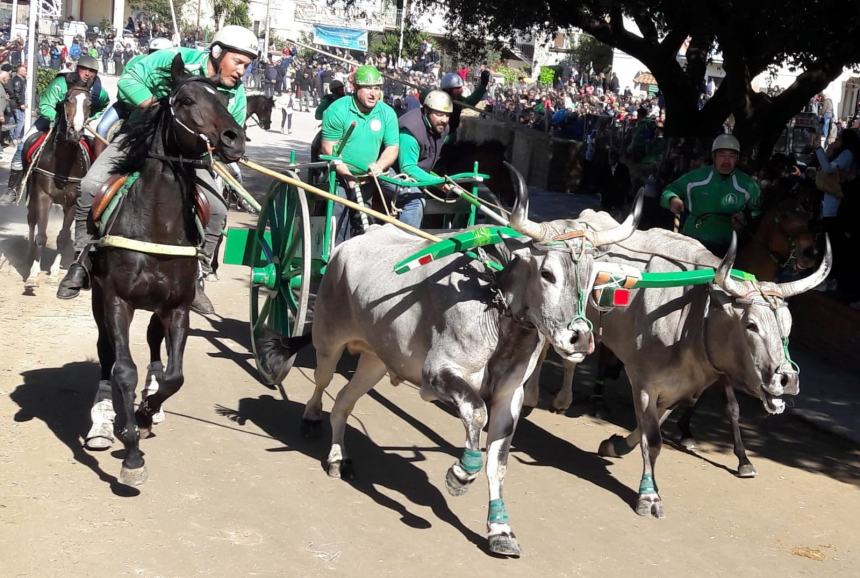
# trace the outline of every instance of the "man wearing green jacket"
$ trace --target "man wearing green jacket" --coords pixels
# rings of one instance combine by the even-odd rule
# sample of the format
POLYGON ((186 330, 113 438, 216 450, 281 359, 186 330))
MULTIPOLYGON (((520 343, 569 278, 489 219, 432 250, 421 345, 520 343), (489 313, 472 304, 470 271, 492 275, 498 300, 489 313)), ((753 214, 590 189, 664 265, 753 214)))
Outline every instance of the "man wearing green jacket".
MULTIPOLYGON (((402 115, 399 120, 399 152, 395 171, 399 174, 404 174, 408 177, 417 181, 425 181, 436 177, 431 171, 440 157, 448 133, 449 121, 454 108, 451 98, 445 91, 433 90, 425 97, 422 108, 410 111, 402 115)), ((420 229, 423 216, 424 202, 423 194, 418 187, 397 187, 385 183, 386 189, 396 194, 397 204, 401 209, 399 220, 420 229)), ((443 184, 442 189, 447 191, 448 186, 443 184)))
POLYGON ((100 114, 109 104, 109 95, 102 86, 98 74, 98 60, 86 54, 80 57, 75 71, 70 73, 57 75, 41 93, 38 106, 39 116, 19 143, 12 159, 10 167, 9 192, 16 196, 18 187, 23 176, 23 151, 33 143, 40 133, 47 132, 56 119, 57 111, 57 105, 65 99, 68 91, 67 75, 76 75, 84 85, 91 87, 91 101, 90 120, 100 114))
POLYGON ((746 226, 748 217, 754 219, 761 215, 761 194, 758 184, 748 175, 736 168, 741 144, 732 134, 721 134, 712 143, 713 166, 704 166, 687 173, 668 185, 662 194, 661 205, 677 215, 688 214, 682 230, 684 234, 699 240, 705 247, 718 256, 724 256, 731 242, 733 232, 746 226))
MULTIPOLYGON (((208 50, 177 48, 155 52, 125 68, 118 82, 118 100, 134 110, 152 107, 171 93, 171 63, 178 52, 188 73, 207 77, 218 83, 218 90, 229 97, 227 109, 240 126, 244 126, 247 104, 245 91, 241 81, 245 68, 258 55, 258 40, 255 34, 244 27, 229 25, 216 32, 208 50)), ((87 223, 94 195, 109 176, 115 161, 121 154, 119 150, 121 136, 105 149, 83 179, 75 217, 75 247, 77 258, 60 284, 57 294, 57 298, 68 299, 76 297, 87 284, 88 273, 83 263, 86 249, 93 242, 87 223)), ((202 275, 192 309, 199 313, 214 313, 214 308, 203 290, 202 278, 212 272, 211 264, 226 221, 227 210, 211 172, 197 168, 196 175, 211 205, 211 216, 205 232, 201 270, 202 275)))

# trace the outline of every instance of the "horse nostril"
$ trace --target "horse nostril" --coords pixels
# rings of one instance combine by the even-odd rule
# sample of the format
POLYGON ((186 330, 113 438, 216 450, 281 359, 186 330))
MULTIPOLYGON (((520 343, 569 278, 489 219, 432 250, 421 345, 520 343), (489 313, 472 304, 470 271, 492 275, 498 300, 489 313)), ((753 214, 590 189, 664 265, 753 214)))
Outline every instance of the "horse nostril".
POLYGON ((577 343, 579 336, 579 331, 575 330, 571 333, 570 343, 575 345, 577 343))
POLYGON ((789 376, 786 374, 781 374, 780 377, 780 385, 785 388, 789 385, 789 376))
POLYGON ((238 137, 238 133, 229 129, 222 132, 221 137, 222 142, 228 146, 234 144, 238 137))

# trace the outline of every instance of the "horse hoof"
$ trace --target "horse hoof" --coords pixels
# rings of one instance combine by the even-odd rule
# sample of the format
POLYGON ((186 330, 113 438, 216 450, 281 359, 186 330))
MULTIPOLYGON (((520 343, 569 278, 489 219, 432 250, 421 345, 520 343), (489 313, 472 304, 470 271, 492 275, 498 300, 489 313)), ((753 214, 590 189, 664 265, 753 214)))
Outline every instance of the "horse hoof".
POLYGON ((109 449, 113 445, 114 441, 113 437, 101 436, 95 436, 87 439, 85 442, 86 449, 96 451, 103 451, 109 449))
POLYGON ((640 495, 637 502, 636 512, 639 516, 646 517, 663 518, 665 515, 662 508, 662 500, 657 494, 647 494, 645 495, 640 495))
POLYGON ((147 481, 148 475, 145 466, 133 469, 123 466, 120 473, 119 480, 123 485, 130 486, 137 486, 141 485, 147 481))
POLYGON ((689 437, 685 437, 680 440, 680 444, 685 450, 689 451, 693 451, 697 448, 695 439, 689 437))
POLYGON ((447 470, 445 480, 446 484, 446 488, 449 494, 453 496, 460 496, 465 494, 468 490, 472 482, 473 481, 464 482, 458 479, 453 470, 453 466, 447 470))
POLYGON ((502 533, 504 534, 490 535, 488 539, 490 552, 497 555, 511 557, 520 557, 521 553, 521 550, 515 537, 513 534, 502 533))
POLYGON ((305 439, 316 439, 321 437, 322 429, 321 420, 311 420, 302 418, 300 428, 300 432, 305 439))
POLYGON ((738 477, 743 478, 753 478, 757 476, 757 471, 751 463, 739 465, 738 473, 738 477))

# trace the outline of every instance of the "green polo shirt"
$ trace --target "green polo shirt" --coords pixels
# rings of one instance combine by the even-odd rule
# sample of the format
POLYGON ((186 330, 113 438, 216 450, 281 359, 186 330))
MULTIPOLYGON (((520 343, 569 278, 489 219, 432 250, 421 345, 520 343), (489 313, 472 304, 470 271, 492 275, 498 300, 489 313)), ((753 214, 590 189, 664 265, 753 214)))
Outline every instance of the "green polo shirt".
POLYGON ((399 145, 399 130, 397 116, 393 109, 380 100, 369 113, 365 114, 358 109, 354 97, 336 99, 325 111, 323 116, 322 135, 323 141, 340 141, 354 120, 356 125, 340 156, 347 162, 354 162, 361 167, 365 167, 379 159, 382 148, 399 145))

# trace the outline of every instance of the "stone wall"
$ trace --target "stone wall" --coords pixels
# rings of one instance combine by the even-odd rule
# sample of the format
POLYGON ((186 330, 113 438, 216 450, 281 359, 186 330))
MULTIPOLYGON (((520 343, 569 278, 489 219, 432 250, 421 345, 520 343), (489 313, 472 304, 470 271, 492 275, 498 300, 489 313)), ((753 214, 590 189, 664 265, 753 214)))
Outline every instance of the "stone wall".
POLYGON ((504 144, 506 148, 506 157, 525 177, 528 184, 547 190, 562 192, 577 188, 581 172, 581 164, 578 153, 582 145, 580 142, 556 138, 540 131, 500 121, 490 119, 464 116, 458 129, 458 140, 480 143, 495 140, 504 144))

